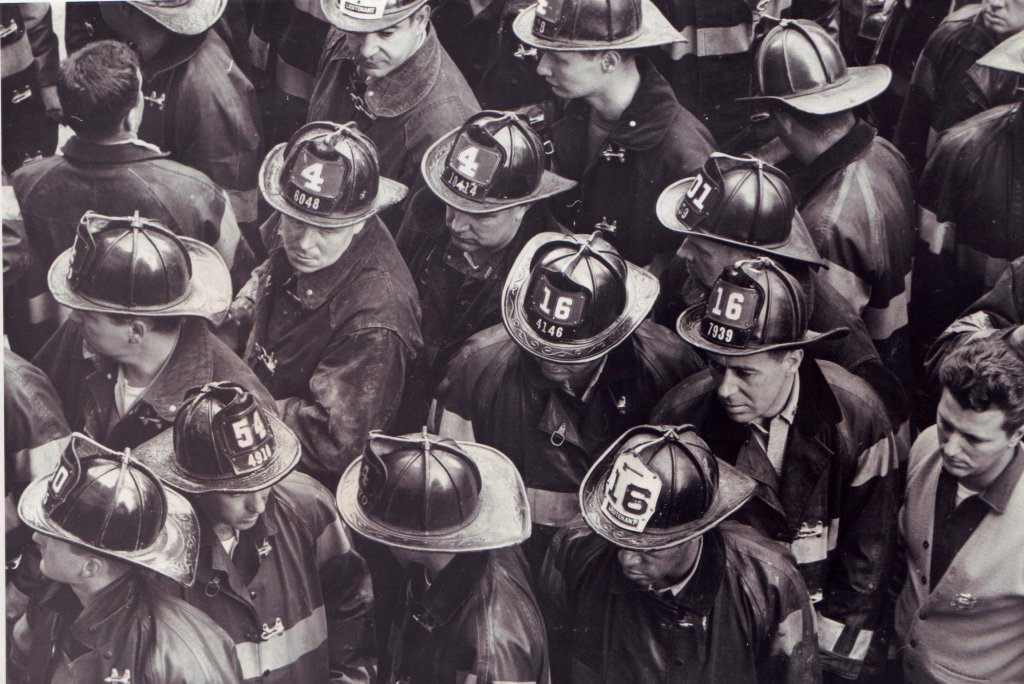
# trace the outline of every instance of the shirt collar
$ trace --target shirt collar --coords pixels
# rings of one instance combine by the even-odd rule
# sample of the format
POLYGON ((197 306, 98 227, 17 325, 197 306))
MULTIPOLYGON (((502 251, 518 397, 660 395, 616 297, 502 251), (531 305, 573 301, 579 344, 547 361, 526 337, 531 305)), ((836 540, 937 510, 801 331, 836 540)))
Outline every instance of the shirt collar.
POLYGON ((870 146, 878 131, 864 121, 857 120, 849 132, 807 166, 791 174, 795 193, 801 200, 810 194, 828 177, 845 167, 870 146))
POLYGON ((661 594, 667 591, 674 597, 677 597, 694 576, 700 563, 701 556, 703 551, 703 536, 697 541, 700 545, 697 554, 696 560, 685 577, 675 584, 661 590, 661 594))
POLYGON ((441 49, 435 33, 428 22, 426 36, 422 44, 407 61, 385 76, 368 80, 363 98, 366 107, 371 115, 378 118, 392 118, 406 113, 422 101, 436 82, 441 66, 441 49))
POLYGON ((991 509, 1000 514, 1004 513, 1014 492, 1024 472, 1024 449, 1019 444, 1011 460, 992 484, 982 492, 978 494, 978 498, 985 502, 991 509))
POLYGON ((163 151, 155 145, 136 138, 128 139, 114 143, 101 144, 87 141, 77 136, 72 136, 62 148, 62 153, 66 158, 81 162, 115 164, 127 163, 169 157, 169 153, 163 151))

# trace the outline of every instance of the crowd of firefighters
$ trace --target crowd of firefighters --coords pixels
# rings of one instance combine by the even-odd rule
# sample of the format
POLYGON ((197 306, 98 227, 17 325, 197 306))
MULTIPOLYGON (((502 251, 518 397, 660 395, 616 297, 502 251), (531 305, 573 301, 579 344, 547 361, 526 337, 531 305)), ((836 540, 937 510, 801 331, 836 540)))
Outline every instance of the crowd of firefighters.
POLYGON ((416 682, 461 684, 549 682, 1024 682, 1024 0, 136 0, 66 4, 63 61, 49 3, 1 4, 7 680, 34 683, 416 682), (71 136, 56 150, 60 124, 71 136))

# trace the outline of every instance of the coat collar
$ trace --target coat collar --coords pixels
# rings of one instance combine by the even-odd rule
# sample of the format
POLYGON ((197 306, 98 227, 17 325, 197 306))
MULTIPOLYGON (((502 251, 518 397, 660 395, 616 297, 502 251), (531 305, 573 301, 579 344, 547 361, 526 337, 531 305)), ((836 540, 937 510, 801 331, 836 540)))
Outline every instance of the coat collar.
POLYGON ((66 619, 73 619, 68 633, 83 646, 91 650, 95 650, 111 642, 125 626, 124 617, 131 613, 140 596, 142 577, 137 570, 131 570, 101 590, 88 607, 82 608, 79 600, 69 586, 55 582, 45 593, 41 603, 66 619))
POLYGON ((457 554, 429 588, 420 600, 410 596, 409 607, 410 614, 421 626, 430 631, 448 623, 451 619, 466 603, 474 593, 486 570, 491 551, 457 554))
MULTIPOLYGON (((192 317, 183 317, 177 342, 163 368, 139 400, 150 406, 162 420, 172 423, 187 391, 210 381, 213 374, 213 361, 212 338, 203 319, 192 317)), ((94 356, 93 361, 99 374, 116 378, 117 366, 112 360, 99 356, 94 356)))
POLYGON ((791 177, 797 197, 801 200, 812 194, 821 183, 834 173, 844 168, 867 149, 875 138, 877 131, 864 121, 857 120, 852 129, 843 137, 810 164, 793 173, 791 177))
POLYGON ((1019 444, 1015 451, 1014 456, 994 482, 983 492, 979 493, 979 498, 983 501, 994 511, 1000 514, 1004 513, 1024 473, 1024 449, 1019 444))
MULTIPOLYGON (((677 116, 679 105, 669 84, 646 58, 638 57, 637 63, 641 78, 639 86, 632 100, 608 134, 606 142, 634 151, 653 150, 664 138, 673 119, 677 116)), ((576 118, 585 130, 588 125, 591 107, 583 99, 576 99, 567 104, 567 115, 576 118)))
POLYGON ((365 268, 371 257, 379 252, 379 246, 387 230, 376 216, 371 216, 358 234, 353 236, 351 243, 334 264, 309 274, 296 273, 289 264, 283 246, 275 247, 271 252, 272 273, 284 274, 284 285, 295 284, 291 294, 305 310, 315 310, 333 298, 335 294, 365 268))
MULTIPOLYGON (((613 565, 609 591, 613 594, 639 593, 655 597, 659 601, 670 602, 704 616, 709 615, 713 607, 725 573, 725 552, 724 543, 719 532, 713 529, 703 535, 704 543, 698 565, 692 577, 677 595, 670 599, 650 591, 625 577, 614 553, 609 554, 609 563, 613 565)), ((610 548, 616 549, 609 544, 610 548)))
POLYGON ((122 164, 169 157, 170 153, 163 151, 155 145, 136 138, 110 144, 101 144, 87 141, 77 136, 72 136, 62 148, 63 155, 70 160, 87 163, 112 164, 122 164))
MULTIPOLYGON (((376 118, 393 118, 406 113, 424 100, 436 82, 441 68, 441 47, 434 30, 428 23, 427 34, 422 44, 407 61, 385 76, 367 81, 363 99, 369 114, 376 118)), ((357 81, 354 62, 352 62, 352 80, 357 81)))
POLYGON ((157 54, 148 62, 142 65, 142 72, 144 85, 159 75, 191 60, 199 51, 208 36, 209 31, 190 36, 177 34, 170 34, 157 54))

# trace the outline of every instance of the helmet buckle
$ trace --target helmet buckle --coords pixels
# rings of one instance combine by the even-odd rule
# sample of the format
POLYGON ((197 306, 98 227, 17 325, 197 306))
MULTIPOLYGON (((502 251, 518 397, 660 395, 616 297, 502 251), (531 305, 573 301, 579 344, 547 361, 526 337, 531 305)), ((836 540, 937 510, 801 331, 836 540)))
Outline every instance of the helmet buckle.
POLYGON ((269 555, 273 547, 270 543, 269 538, 264 537, 260 546, 256 549, 259 558, 263 558, 269 555))
POLYGON ((550 442, 554 447, 559 447, 564 444, 567 427, 567 423, 562 423, 551 435, 550 442))
POLYGON ((103 679, 103 682, 110 684, 130 684, 131 678, 130 669, 126 668, 121 675, 116 668, 112 668, 110 676, 103 679))
POLYGON ((613 143, 607 143, 601 151, 601 157, 607 161, 616 160, 620 163, 625 163, 625 149, 613 143))
POLYGON ((260 634, 260 638, 262 641, 266 641, 283 633, 284 629, 282 620, 279 616, 272 627, 265 623, 262 626, 262 630, 260 634))
POLYGON ((611 234, 615 234, 618 228, 617 224, 617 220, 608 221, 607 217, 602 217, 603 219, 594 225, 595 230, 605 232, 611 234))

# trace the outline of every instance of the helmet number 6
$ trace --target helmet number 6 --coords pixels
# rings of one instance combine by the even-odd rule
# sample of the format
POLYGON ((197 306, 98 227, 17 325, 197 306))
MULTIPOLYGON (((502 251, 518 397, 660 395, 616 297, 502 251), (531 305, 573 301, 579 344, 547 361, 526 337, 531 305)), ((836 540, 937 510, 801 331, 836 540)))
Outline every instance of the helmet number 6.
POLYGON ((305 181, 304 186, 308 189, 314 192, 322 192, 324 180, 323 171, 323 164, 318 162, 305 167, 300 174, 305 181))

